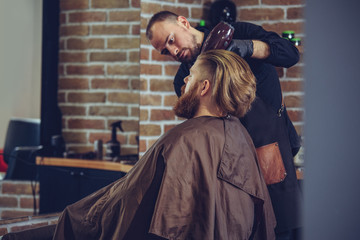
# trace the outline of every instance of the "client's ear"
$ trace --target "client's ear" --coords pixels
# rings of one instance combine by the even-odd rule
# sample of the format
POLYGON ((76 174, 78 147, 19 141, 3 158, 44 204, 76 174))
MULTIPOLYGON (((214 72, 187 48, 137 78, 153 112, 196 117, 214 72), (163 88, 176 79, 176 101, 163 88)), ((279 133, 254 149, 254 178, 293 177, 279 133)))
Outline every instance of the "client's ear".
POLYGON ((201 91, 200 95, 203 96, 204 96, 208 93, 209 93, 211 88, 210 83, 210 81, 208 80, 203 80, 201 84, 201 91))

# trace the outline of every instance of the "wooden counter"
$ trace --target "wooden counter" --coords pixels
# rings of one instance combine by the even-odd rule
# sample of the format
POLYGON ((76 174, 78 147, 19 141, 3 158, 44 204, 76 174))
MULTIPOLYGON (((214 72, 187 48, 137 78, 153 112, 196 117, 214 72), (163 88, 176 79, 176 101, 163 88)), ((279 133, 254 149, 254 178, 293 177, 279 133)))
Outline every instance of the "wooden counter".
POLYGON ((36 159, 36 164, 39 165, 52 166, 67 167, 71 167, 86 168, 104 170, 119 171, 124 172, 126 173, 130 171, 133 166, 132 165, 128 165, 115 162, 102 161, 96 160, 71 159, 64 158, 42 157, 38 156, 36 159))

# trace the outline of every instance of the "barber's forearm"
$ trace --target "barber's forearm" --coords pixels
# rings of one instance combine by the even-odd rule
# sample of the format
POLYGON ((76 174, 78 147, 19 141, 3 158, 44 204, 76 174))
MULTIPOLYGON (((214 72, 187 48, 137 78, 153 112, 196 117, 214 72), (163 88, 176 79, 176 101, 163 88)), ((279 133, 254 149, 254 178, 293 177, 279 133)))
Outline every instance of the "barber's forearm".
POLYGON ((251 57, 253 58, 260 59, 266 59, 270 54, 270 48, 268 44, 264 42, 257 40, 252 40, 253 44, 253 53, 251 57))

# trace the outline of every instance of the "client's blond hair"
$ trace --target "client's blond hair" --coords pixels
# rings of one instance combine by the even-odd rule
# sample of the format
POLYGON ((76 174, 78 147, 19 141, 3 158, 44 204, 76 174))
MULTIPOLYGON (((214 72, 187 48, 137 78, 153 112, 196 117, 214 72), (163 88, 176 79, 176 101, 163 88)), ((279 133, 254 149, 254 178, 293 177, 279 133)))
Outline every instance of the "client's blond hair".
POLYGON ((250 109, 251 105, 255 98, 256 86, 256 79, 246 61, 236 54, 230 51, 222 50, 209 50, 199 55, 196 61, 201 61, 201 66, 204 71, 204 75, 208 77, 213 87, 212 94, 219 108, 228 113, 238 117, 244 116, 250 109))

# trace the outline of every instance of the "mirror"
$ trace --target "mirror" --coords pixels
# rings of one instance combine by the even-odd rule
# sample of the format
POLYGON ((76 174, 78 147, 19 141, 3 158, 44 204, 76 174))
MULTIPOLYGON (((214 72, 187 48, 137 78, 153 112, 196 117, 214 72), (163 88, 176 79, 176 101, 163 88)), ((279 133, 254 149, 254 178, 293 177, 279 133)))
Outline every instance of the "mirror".
MULTIPOLYGON (((100 138, 104 144, 111 138, 111 123, 122 119, 122 132, 118 132, 117 137, 121 145, 121 155, 138 154, 139 94, 139 51, 140 13, 139 6, 132 7, 125 3, 105 1, 85 1, 73 3, 73 1, 26 0, 16 1, 7 0, 0 3, 1 17, 1 35, 1 102, 4 113, 0 116, 2 137, 0 144, 3 149, 8 124, 11 116, 41 119, 41 144, 46 148, 51 146, 51 137, 61 133, 66 143, 67 150, 79 153, 87 153, 94 150, 94 142, 100 138)), ((23 216, 27 211, 30 215, 33 205, 28 203, 25 210, 18 209, 5 213, 0 209, 1 219, 23 216)), ((12 187, 15 199, 20 190, 8 184, 0 186, 3 191, 12 187)), ((20 185, 29 192, 27 200, 32 201, 31 185, 20 185)), ((39 208, 39 200, 36 207, 39 208)))

